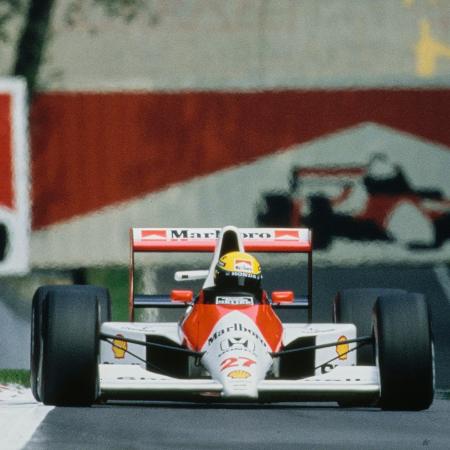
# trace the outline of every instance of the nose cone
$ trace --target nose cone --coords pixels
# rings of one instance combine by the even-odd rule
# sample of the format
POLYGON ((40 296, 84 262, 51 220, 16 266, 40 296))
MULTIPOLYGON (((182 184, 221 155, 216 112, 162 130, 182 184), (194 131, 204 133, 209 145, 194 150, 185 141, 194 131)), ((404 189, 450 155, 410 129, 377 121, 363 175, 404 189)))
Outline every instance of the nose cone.
POLYGON ((221 376, 221 381, 223 385, 223 390, 222 394, 224 398, 240 398, 257 399, 258 397, 257 385, 261 378, 265 378, 260 376, 253 369, 252 371, 241 368, 237 368, 229 371, 221 376))
POLYGON ((205 344, 202 362, 213 378, 221 383, 223 387, 222 396, 226 398, 239 399, 258 399, 258 382, 264 379, 272 364, 272 359, 269 353, 270 349, 254 322, 244 314, 235 311, 221 318, 212 331, 209 338, 205 344))

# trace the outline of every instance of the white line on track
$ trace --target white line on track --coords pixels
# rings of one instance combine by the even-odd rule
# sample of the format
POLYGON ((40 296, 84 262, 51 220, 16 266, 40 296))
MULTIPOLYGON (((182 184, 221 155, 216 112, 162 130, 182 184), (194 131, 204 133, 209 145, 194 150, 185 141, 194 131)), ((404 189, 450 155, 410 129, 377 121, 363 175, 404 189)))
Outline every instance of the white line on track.
POLYGON ((435 266, 433 269, 437 279, 449 303, 450 303, 450 277, 448 273, 446 265, 442 264, 442 265, 435 266))
POLYGON ((10 385, 6 386, 0 385, 0 428, 1 432, 0 439, 0 448, 3 450, 18 450, 24 447, 29 440, 36 429, 53 407, 48 407, 36 402, 32 395, 31 390, 16 386, 10 385))

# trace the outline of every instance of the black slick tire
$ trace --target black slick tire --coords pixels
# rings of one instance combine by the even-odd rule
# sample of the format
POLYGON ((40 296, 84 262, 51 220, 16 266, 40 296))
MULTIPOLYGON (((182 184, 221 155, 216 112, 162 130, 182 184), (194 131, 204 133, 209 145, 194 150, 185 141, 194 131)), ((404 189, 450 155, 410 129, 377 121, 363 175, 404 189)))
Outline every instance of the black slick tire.
MULTIPOLYGON (((377 298, 381 296, 406 294, 406 291, 400 289, 376 288, 360 288, 358 289, 346 289, 338 292, 335 298, 333 306, 333 319, 335 323, 354 323, 357 329, 357 337, 368 336, 372 336, 372 312, 377 298)), ((375 365, 375 355, 373 346, 368 344, 362 346, 356 350, 357 354, 357 365, 375 365)))
POLYGON ((73 291, 64 293, 50 290, 42 306, 42 345, 39 366, 40 376, 38 386, 38 394, 44 404, 61 406, 76 405, 88 405, 93 403, 97 397, 98 381, 99 321, 99 308, 95 296, 90 297, 73 291))
POLYGON ((431 330, 428 307, 423 295, 419 294, 399 294, 382 296, 377 300, 374 311, 374 324, 376 355, 377 363, 379 370, 381 391, 379 405, 383 410, 406 410, 415 411, 429 408, 433 400, 434 392, 434 368, 431 330))
POLYGON ((109 291, 103 287, 88 285, 46 285, 38 288, 33 297, 32 304, 31 327, 30 371, 30 381, 32 393, 36 400, 41 401, 38 390, 39 374, 39 362, 41 357, 42 321, 42 311, 44 302, 50 292, 55 292, 61 297, 82 294, 90 297, 95 296, 99 305, 100 323, 111 321, 111 301, 109 291))

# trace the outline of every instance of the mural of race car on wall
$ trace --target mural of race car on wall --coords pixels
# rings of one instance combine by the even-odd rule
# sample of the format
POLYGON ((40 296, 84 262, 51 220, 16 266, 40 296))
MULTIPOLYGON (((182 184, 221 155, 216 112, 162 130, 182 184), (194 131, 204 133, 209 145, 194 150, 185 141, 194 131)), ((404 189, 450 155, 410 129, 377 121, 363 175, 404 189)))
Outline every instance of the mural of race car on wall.
POLYGON ((410 240, 404 244, 411 249, 429 249, 441 247, 450 236, 450 200, 445 198, 440 190, 415 188, 410 183, 401 166, 392 163, 385 154, 374 154, 367 165, 355 166, 348 165, 318 166, 297 166, 292 169, 289 190, 284 192, 266 193, 258 206, 257 223, 261 226, 306 226, 314 231, 314 245, 316 249, 326 249, 332 242, 334 237, 342 237, 357 241, 398 241, 400 233, 396 233, 401 226, 403 236, 407 227, 410 240))

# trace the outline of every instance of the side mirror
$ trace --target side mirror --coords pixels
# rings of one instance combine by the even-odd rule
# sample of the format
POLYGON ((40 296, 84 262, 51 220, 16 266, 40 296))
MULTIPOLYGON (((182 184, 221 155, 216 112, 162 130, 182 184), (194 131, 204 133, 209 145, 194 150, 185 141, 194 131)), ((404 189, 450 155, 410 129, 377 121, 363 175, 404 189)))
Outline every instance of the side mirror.
POLYGON ((193 301, 193 291, 191 290, 172 290, 170 296, 172 302, 177 303, 181 302, 182 303, 189 303, 193 301))
POLYGON ((174 277, 175 281, 184 281, 199 280, 203 280, 207 278, 209 273, 209 270, 193 270, 189 271, 176 271, 174 277))
POLYGON ((293 291, 276 291, 272 292, 271 297, 272 303, 277 304, 290 304, 294 302, 294 295, 293 291))

